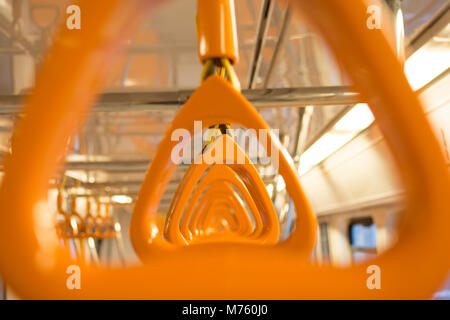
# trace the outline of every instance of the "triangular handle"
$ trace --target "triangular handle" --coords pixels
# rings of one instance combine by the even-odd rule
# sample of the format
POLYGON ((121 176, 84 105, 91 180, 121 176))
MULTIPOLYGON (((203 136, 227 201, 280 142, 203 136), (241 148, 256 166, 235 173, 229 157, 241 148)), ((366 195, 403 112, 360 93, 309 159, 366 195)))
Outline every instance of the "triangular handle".
MULTIPOLYGON (((189 231, 193 234, 191 241, 202 240, 205 235, 211 233, 210 228, 215 232, 219 232, 218 227, 221 225, 220 220, 225 220, 228 226, 227 231, 237 236, 244 237, 248 237, 248 233, 247 229, 251 230, 251 225, 251 221, 244 221, 250 224, 241 228, 242 222, 238 220, 240 215, 236 212, 243 209, 237 197, 227 193, 219 193, 214 191, 207 195, 206 192, 198 204, 200 213, 198 216, 194 216, 188 227, 190 227, 189 231)), ((245 218, 248 218, 248 215, 241 215, 245 218)))
POLYGON ((177 191, 167 216, 165 234, 170 241, 181 244, 186 244, 186 239, 179 231, 179 226, 183 216, 183 220, 189 221, 193 212, 193 208, 202 193, 208 185, 218 180, 227 181, 232 184, 240 191, 244 198, 251 208, 254 215, 256 226, 255 234, 253 238, 257 238, 264 243, 274 243, 278 240, 279 232, 279 225, 277 215, 270 198, 266 190, 265 186, 256 169, 239 146, 235 142, 231 137, 225 134, 217 138, 211 145, 205 153, 200 156, 200 161, 195 161, 187 171, 177 191), (222 164, 214 164, 201 180, 200 179, 208 167, 212 156, 212 152, 219 152, 223 159, 222 164), (236 163, 236 159, 241 159, 244 164, 234 164, 229 166, 224 163, 231 162, 236 163), (240 176, 231 168, 239 168, 240 176), (255 207, 254 199, 259 199, 256 203, 257 209, 255 207))
POLYGON ((229 204, 229 208, 234 214, 229 213, 231 216, 226 215, 226 219, 231 225, 230 229, 242 236, 249 236, 251 233, 253 228, 250 216, 234 189, 225 181, 216 181, 209 185, 207 189, 200 198, 193 194, 192 198, 186 209, 186 213, 187 217, 182 220, 180 227, 181 233, 191 241, 193 240, 193 236, 200 234, 204 230, 201 226, 207 225, 208 221, 212 221, 214 214, 214 208, 218 208, 215 200, 220 200, 221 205, 224 201, 229 204), (189 212, 193 211, 195 206, 195 210, 191 215, 189 220, 189 212))
POLYGON ((141 188, 134 210, 130 226, 130 233, 133 245, 140 258, 144 259, 148 251, 150 232, 149 227, 149 219, 156 215, 156 211, 164 190, 172 175, 175 165, 171 158, 171 153, 177 142, 171 140, 172 132, 177 129, 186 129, 192 133, 194 128, 194 122, 202 120, 202 129, 208 128, 218 123, 236 124, 254 130, 259 138, 261 133, 267 134, 266 139, 259 139, 269 156, 273 159, 277 159, 278 171, 285 181, 287 190, 293 200, 297 214, 296 229, 284 245, 294 249, 299 256, 307 256, 314 246, 316 234, 316 219, 299 183, 298 174, 293 166, 293 161, 287 153, 283 152, 280 143, 270 130, 269 126, 250 103, 226 81, 216 76, 212 76, 205 81, 193 94, 176 116, 159 145, 141 188))

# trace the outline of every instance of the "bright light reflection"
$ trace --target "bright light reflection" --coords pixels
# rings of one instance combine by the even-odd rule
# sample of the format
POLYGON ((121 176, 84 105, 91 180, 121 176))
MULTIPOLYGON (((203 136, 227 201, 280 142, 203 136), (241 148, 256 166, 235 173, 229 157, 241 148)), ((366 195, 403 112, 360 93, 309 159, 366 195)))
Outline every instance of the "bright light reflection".
POLYGON ((325 134, 307 150, 301 156, 300 161, 299 174, 302 175, 321 162, 356 136, 360 132, 370 126, 374 122, 374 117, 368 105, 360 103, 356 105, 339 120, 329 132, 325 134))
POLYGON ((355 133, 334 133, 330 132, 325 134, 305 152, 301 155, 300 161, 299 174, 301 175, 305 173, 314 166, 318 164, 349 141, 355 136, 355 133))
POLYGON ((268 184, 270 185, 267 185, 266 189, 270 197, 274 196, 273 195, 274 188, 273 184, 268 184))
POLYGON ((358 132, 367 128, 374 121, 374 117, 368 105, 366 104, 357 104, 338 121, 333 128, 332 131, 345 131, 358 132))
MULTIPOLYGON (((449 42, 444 42, 440 41, 438 36, 438 40, 434 39, 429 42, 409 57, 405 64, 405 73, 413 89, 418 90, 436 77, 450 67, 450 47, 449 42)), ((448 39, 447 34, 450 33, 450 24, 441 33, 443 39, 448 39)))
MULTIPOLYGON (((332 130, 324 135, 300 156, 300 165, 298 171, 301 176, 309 171, 312 167, 318 164, 324 160, 337 150, 347 143, 363 130, 370 126, 373 122, 374 118, 367 104, 358 104, 336 123, 332 130)), ((413 89, 416 90, 420 89, 450 67, 450 46, 449 44, 450 24, 444 30, 411 56, 408 59, 405 64, 405 74, 413 89)), ((398 16, 397 22, 402 21, 398 16)))
POLYGON ((132 203, 132 198, 130 196, 124 195, 116 195, 112 196, 111 200, 116 203, 123 204, 127 204, 132 203))
POLYGON ((285 189, 286 186, 284 181, 281 176, 278 176, 278 179, 276 187, 277 192, 279 192, 285 189))

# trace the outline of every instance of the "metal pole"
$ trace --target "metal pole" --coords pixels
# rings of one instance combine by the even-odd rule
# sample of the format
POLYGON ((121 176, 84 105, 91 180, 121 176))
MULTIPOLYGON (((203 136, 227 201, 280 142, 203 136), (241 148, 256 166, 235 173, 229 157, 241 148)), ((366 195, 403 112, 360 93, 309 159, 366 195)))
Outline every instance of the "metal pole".
POLYGON ((283 18, 279 36, 274 49, 271 60, 269 64, 267 72, 264 79, 263 86, 265 88, 267 88, 271 77, 273 72, 274 67, 277 61, 278 56, 282 46, 284 43, 288 28, 289 25, 291 20, 292 12, 290 5, 288 5, 285 11, 283 18))
MULTIPOLYGON (((348 86, 331 86, 327 87, 278 88, 274 89, 257 89, 243 90, 243 95, 257 108, 296 107, 303 107, 309 105, 317 106, 332 105, 346 105, 364 102, 358 93, 348 86)), ((187 101, 193 92, 192 90, 182 90, 178 91, 156 92, 116 92, 102 94, 93 112, 118 112, 141 111, 154 111, 177 110, 187 101)), ((0 97, 0 115, 9 115, 21 113, 21 106, 28 95, 4 95, 0 97)))
POLYGON ((274 1, 268 0, 264 0, 262 5, 260 18, 258 24, 258 28, 253 58, 249 68, 249 75, 247 88, 251 89, 253 87, 255 78, 261 62, 261 53, 263 48, 265 44, 268 28, 270 24, 270 17, 271 17, 274 5, 274 1))

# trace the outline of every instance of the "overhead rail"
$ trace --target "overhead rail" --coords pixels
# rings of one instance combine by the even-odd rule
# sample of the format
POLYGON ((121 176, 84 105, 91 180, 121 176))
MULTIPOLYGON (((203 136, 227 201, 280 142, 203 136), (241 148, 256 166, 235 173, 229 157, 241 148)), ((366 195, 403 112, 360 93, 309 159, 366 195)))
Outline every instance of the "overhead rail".
MULTIPOLYGON (((356 91, 350 87, 346 86, 330 86, 328 87, 277 88, 271 89, 252 89, 242 90, 243 96, 257 108, 298 107, 308 106, 347 105, 359 103, 364 101, 356 91)), ((113 112, 177 110, 182 107, 192 94, 194 90, 177 90, 179 91, 155 92, 117 92, 105 93, 100 96, 99 100, 94 109, 94 112, 113 112)), ((2 95, 0 98, 0 115, 5 115, 14 114, 22 112, 23 101, 26 101, 28 95, 2 95)))

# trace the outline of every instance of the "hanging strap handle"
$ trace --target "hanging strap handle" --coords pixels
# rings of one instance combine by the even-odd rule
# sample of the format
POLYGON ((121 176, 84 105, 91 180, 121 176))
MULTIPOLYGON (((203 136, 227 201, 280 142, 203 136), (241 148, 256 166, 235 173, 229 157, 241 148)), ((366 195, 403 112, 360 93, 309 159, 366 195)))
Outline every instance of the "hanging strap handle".
POLYGON ((237 63, 239 57, 235 13, 234 0, 198 0, 197 23, 198 49, 199 58, 203 64, 210 59, 228 58, 232 64, 237 63))

